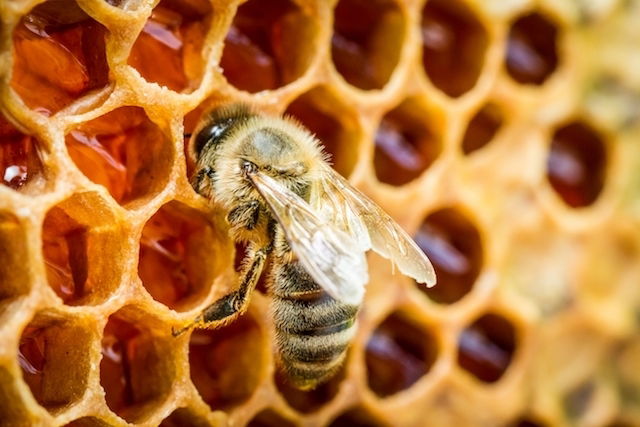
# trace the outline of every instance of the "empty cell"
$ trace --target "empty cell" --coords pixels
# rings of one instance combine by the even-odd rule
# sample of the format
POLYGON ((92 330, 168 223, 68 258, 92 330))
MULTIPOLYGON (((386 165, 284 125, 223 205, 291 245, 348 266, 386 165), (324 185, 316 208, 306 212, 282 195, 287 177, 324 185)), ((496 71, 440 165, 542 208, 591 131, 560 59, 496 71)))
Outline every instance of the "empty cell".
POLYGON ((328 427, 388 427, 389 424, 380 420, 375 416, 365 409, 360 407, 352 408, 341 414, 330 423, 328 427))
POLYGON ((141 107, 122 107, 81 125, 66 136, 66 144, 69 154, 76 165, 91 181, 104 186, 118 203, 125 204, 135 200, 151 196, 165 185, 173 157, 173 153, 171 143, 158 126, 149 119, 141 107))
POLYGON ((176 91, 192 91, 199 83, 204 64, 202 54, 203 43, 210 24, 212 11, 210 2, 203 0, 162 0, 153 10, 131 50, 128 60, 128 64, 135 68, 147 81, 156 83, 176 91))
POLYGON ((431 288, 418 284, 418 288, 428 295, 430 299, 438 303, 449 304, 456 302, 470 292, 481 270, 483 261, 483 248, 479 232, 473 222, 460 211, 454 208, 445 208, 430 214, 424 221, 414 237, 417 244, 427 255, 433 264, 438 281, 438 286, 431 288))
POLYGON ((27 237, 24 229, 15 216, 7 213, 0 213, 0 260, 0 307, 2 303, 17 297, 27 294, 31 290, 28 266, 29 250, 27 243, 27 237))
POLYGON ((375 136, 374 166, 376 175, 380 182, 397 186, 406 184, 420 176, 437 158, 442 149, 441 134, 444 123, 442 115, 430 110, 422 103, 416 100, 407 100, 384 116, 381 120, 375 136))
POLYGON ((510 322, 501 316, 492 313, 483 315, 462 331, 458 343, 458 364, 465 370, 483 382, 492 383, 498 381, 503 375, 509 366, 516 348, 516 331, 510 322))
POLYGON ((187 408, 179 408, 172 412, 171 415, 166 418, 160 423, 160 427, 207 427, 211 424, 200 416, 196 415, 195 412, 187 408))
POLYGON ((20 338, 18 353, 18 362, 21 369, 23 379, 28 386, 37 402, 51 412, 56 413, 61 411, 82 397, 87 386, 88 375, 91 368, 89 347, 92 340, 90 329, 75 325, 69 321, 59 319, 53 320, 44 315, 37 315, 24 330, 20 338))
POLYGON ((575 121, 559 128, 554 132, 547 160, 547 177, 551 185, 565 203, 571 207, 576 208, 588 206, 595 202, 604 186, 607 162, 607 154, 604 139, 599 133, 587 124, 579 121, 575 121))
POLYGON ((509 32, 506 56, 506 68, 509 75, 518 83, 525 84, 542 85, 556 69, 559 63, 557 48, 558 31, 555 24, 542 14, 535 12, 520 17, 513 22, 509 32))
POLYGON ((142 419, 155 410, 155 403, 160 404, 170 391, 175 373, 174 361, 176 356, 172 351, 176 341, 169 335, 158 335, 159 320, 148 316, 129 308, 124 308, 109 317, 102 336, 102 358, 100 364, 100 384, 104 390, 106 403, 111 410, 127 421, 132 423, 142 419))
POLYGON ((472 89, 481 74, 488 42, 487 32, 472 10, 460 0, 429 0, 423 10, 421 25, 421 30, 423 46, 422 57, 424 70, 433 84, 449 96, 457 97, 472 89))
POLYGON ((314 134, 320 140, 325 151, 330 154, 332 167, 346 178, 353 170, 357 162, 358 150, 359 129, 356 120, 355 114, 342 104, 324 88, 317 88, 303 95, 290 104, 285 113, 293 116, 314 134))
POLYGON ((44 219, 42 231, 42 250, 48 284, 65 303, 71 305, 97 304, 103 301, 118 287, 122 273, 123 255, 122 242, 116 240, 120 227, 106 208, 99 208, 104 203, 96 194, 82 193, 74 196, 50 209, 44 219))
POLYGON ((390 0, 340 0, 334 11, 334 23, 331 49, 332 59, 336 69, 348 83, 363 90, 380 89, 386 84, 398 63, 405 34, 405 19, 397 4, 390 0))
POLYGON ((276 374, 275 381, 279 392, 285 399, 289 405, 296 410, 303 413, 309 413, 317 411, 330 402, 336 396, 345 377, 345 368, 344 363, 339 370, 326 382, 319 385, 314 389, 305 391, 300 390, 292 386, 280 368, 276 374))
POLYGON ((272 409, 265 409, 260 412, 248 423, 248 427, 295 427, 296 424, 282 415, 281 415, 276 411, 272 409))
POLYGON ((292 82, 305 72, 315 53, 314 49, 317 24, 305 9, 288 0, 249 0, 238 8, 232 24, 225 38, 224 49, 220 64, 228 81, 238 89, 253 93, 265 90, 273 90, 292 82))
POLYGON ((262 333, 255 321, 248 315, 244 315, 227 326, 212 330, 195 330, 191 336, 189 347, 189 358, 191 379, 204 401, 214 410, 222 409, 228 410, 242 403, 250 398, 264 374, 263 357, 262 352, 266 350, 262 333))
POLYGON ((105 37, 107 30, 100 24, 88 16, 78 5, 75 0, 49 0, 37 6, 21 19, 13 34, 14 61, 11 85, 29 107, 46 115, 55 113, 92 90, 104 87, 108 82, 108 68, 105 51, 105 37))
POLYGON ((170 202, 162 207, 148 220, 143 229, 140 245, 138 272, 144 286, 154 299, 175 310, 181 310, 190 308, 206 295, 216 276, 221 273, 230 257, 227 242, 216 232, 211 224, 201 213, 176 202, 170 202))
POLYGON ((495 136, 502 125, 503 119, 503 115, 499 106, 489 101, 473 116, 468 125, 462 140, 462 149, 464 154, 467 155, 487 145, 495 136))
POLYGON ((407 389, 428 373, 436 359, 438 351, 438 345, 434 336, 424 325, 420 324, 401 312, 395 312, 386 318, 374 331, 368 341, 365 355, 369 388, 380 397, 387 397, 407 389))
POLYGON ((38 142, 34 137, 24 134, 14 126, 0 113, 0 183, 15 190, 21 190, 30 183, 36 180, 43 178, 43 168, 38 149, 38 142))

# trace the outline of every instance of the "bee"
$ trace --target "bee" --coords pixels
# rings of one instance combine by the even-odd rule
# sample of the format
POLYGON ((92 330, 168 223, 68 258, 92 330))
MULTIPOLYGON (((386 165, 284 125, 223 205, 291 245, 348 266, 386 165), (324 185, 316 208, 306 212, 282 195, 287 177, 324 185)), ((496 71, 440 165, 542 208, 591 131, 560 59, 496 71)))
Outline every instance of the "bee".
POLYGON ((362 302, 368 278, 366 252, 371 249, 388 259, 403 273, 428 286, 435 285, 435 273, 429 260, 410 237, 384 211, 331 168, 318 140, 307 130, 292 119, 256 114, 245 105, 214 109, 197 126, 188 146, 198 165, 192 183, 196 192, 212 201, 225 210, 231 237, 248 245, 237 289, 208 306, 190 324, 172 333, 176 336, 193 327, 218 327, 244 313, 269 256, 271 260, 267 283, 270 296, 279 364, 292 385, 302 390, 312 389, 331 378, 341 365, 356 329, 356 316, 362 302))

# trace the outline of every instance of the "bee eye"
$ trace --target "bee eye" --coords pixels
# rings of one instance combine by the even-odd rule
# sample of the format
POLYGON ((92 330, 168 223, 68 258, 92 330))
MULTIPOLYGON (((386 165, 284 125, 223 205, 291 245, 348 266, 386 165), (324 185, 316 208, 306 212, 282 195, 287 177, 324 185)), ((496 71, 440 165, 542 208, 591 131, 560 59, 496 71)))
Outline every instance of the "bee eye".
POLYGON ((212 123, 204 127, 197 133, 194 145, 195 154, 199 158, 205 147, 210 148, 215 148, 224 138, 233 122, 233 118, 228 118, 223 120, 212 123))

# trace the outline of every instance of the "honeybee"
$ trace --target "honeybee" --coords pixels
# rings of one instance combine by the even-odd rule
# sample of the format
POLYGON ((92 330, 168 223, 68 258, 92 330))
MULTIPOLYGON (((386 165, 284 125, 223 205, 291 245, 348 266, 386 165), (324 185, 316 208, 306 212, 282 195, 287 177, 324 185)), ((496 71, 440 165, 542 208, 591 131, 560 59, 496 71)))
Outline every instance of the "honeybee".
POLYGON ((197 192, 223 208, 234 240, 248 244, 238 289, 211 304, 187 326, 173 332, 176 336, 193 327, 217 327, 234 319, 245 311, 268 257, 272 259, 268 282, 279 364, 294 387, 304 390, 311 389, 331 378, 341 365, 356 327, 356 315, 362 302, 368 278, 366 253, 370 248, 390 260, 403 273, 428 286, 435 285, 435 273, 429 260, 410 237, 377 205, 353 187, 329 166, 327 157, 315 136, 291 119, 266 116, 252 112, 246 105, 212 110, 198 125, 190 142, 190 149, 198 165, 191 184, 197 192))

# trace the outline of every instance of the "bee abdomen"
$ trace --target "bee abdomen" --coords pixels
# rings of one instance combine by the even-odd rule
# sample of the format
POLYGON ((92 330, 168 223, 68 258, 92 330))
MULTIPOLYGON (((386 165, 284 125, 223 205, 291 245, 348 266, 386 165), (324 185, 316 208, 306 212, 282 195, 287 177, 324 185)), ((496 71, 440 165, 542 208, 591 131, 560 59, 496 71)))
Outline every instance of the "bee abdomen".
POLYGON ((349 344, 355 332, 355 321, 358 307, 341 303, 333 299, 314 283, 308 274, 294 263, 284 267, 274 276, 273 303, 273 315, 276 333, 276 340, 282 364, 294 386, 305 389, 312 388, 328 379, 342 364, 349 344))

